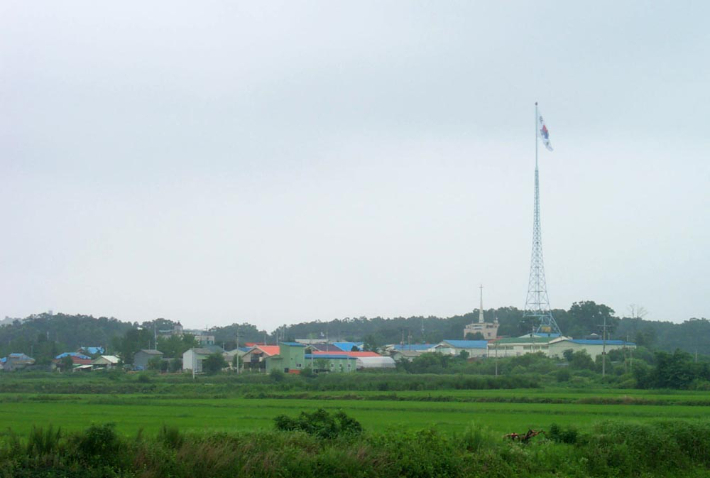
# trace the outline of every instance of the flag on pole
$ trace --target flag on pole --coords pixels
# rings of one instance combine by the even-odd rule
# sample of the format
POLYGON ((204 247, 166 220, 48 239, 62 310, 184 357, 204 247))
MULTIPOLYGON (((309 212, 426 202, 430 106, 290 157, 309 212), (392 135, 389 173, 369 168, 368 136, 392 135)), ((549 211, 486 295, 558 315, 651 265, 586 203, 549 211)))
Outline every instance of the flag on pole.
POLYGON ((544 122, 543 117, 538 110, 538 134, 546 148, 550 151, 553 151, 550 141, 549 136, 549 132, 544 122))

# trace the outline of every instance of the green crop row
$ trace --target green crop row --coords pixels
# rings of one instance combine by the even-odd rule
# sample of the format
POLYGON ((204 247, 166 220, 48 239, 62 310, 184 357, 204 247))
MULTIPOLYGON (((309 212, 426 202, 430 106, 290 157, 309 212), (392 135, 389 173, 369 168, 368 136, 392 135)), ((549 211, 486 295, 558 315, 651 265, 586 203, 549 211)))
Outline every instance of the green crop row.
POLYGON ((659 419, 664 419, 687 422, 696 421, 710 421, 710 407, 684 404, 639 404, 632 401, 612 404, 579 402, 559 403, 555 401, 525 402, 510 400, 506 394, 498 402, 490 395, 483 401, 468 400, 436 401, 387 399, 385 395, 376 399, 366 398, 332 397, 327 400, 317 395, 298 398, 277 398, 250 399, 241 397, 209 398, 185 398, 157 395, 23 395, 1 394, 0 421, 5 429, 9 427, 21 433, 27 433, 34 424, 61 426, 65 430, 79 430, 95 423, 110 421, 117 422, 119 433, 132 434, 143 428, 148 434, 154 434, 163 424, 171 424, 190 432, 204 432, 237 430, 244 431, 268 429, 275 416, 302 410, 314 410, 321 407, 330 410, 343 410, 357 419, 370 430, 381 431, 394 427, 417 429, 433 426, 444 432, 462 431, 471 420, 501 435, 526 428, 544 428, 554 421, 564 425, 573 424, 582 429, 588 429, 593 423, 609 418, 626 422, 642 423, 659 419))

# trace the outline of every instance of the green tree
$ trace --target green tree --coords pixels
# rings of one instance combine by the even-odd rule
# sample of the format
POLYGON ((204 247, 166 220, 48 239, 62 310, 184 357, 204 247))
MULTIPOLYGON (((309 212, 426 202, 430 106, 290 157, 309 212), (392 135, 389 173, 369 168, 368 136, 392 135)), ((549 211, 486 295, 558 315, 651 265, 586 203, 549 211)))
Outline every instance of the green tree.
POLYGON ((68 355, 63 357, 60 359, 59 366, 62 371, 69 371, 73 370, 73 361, 71 356, 68 355))
POLYGON ((614 310, 603 304, 597 304, 593 301, 574 302, 569 311, 569 316, 567 321, 558 321, 561 328, 566 331, 566 334, 579 337, 589 334, 593 332, 601 334, 604 322, 607 326, 607 332, 610 333, 614 331, 619 322, 618 318, 614 317, 614 310))
POLYGON ((364 343, 363 347, 365 351, 377 351, 378 344, 374 334, 368 334, 364 339, 364 343))
POLYGON ((656 352, 656 365, 650 374, 649 383, 653 388, 688 389, 695 380, 700 379, 708 380, 708 375, 707 364, 695 364, 690 354, 677 349, 673 354, 662 352, 656 352))
POLYGON ((184 352, 198 345, 193 335, 186 334, 181 337, 176 335, 165 338, 161 337, 158 338, 158 349, 163 353, 165 358, 181 358, 184 352))
POLYGON ((173 373, 181 371, 183 363, 181 358, 174 358, 169 361, 169 372, 173 373))
POLYGON ((114 348, 122 359, 124 363, 132 364, 135 353, 150 346, 154 337, 152 330, 135 328, 127 331, 124 335, 125 336, 114 339, 114 348))
POLYGON ((161 357, 153 357, 148 361, 147 365, 147 369, 149 370, 153 370, 160 371, 162 366, 163 361, 161 357))
POLYGON ((210 374, 216 373, 220 371, 228 365, 221 353, 217 352, 210 355, 202 361, 202 368, 203 372, 210 374))
POLYGON ((284 380, 285 378, 285 374, 282 370, 274 368, 269 373, 270 378, 275 382, 280 382, 284 380))
POLYGON ((582 350, 573 352, 570 362, 570 366, 574 369, 580 370, 584 369, 589 370, 595 370, 595 364, 593 360, 589 354, 584 350, 582 350))

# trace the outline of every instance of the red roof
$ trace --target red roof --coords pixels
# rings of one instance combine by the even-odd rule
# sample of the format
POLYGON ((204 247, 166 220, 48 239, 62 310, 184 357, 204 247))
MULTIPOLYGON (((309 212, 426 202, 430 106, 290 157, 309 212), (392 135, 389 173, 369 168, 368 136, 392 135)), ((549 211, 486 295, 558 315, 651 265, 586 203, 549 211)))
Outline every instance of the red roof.
POLYGON ((86 359, 80 358, 76 356, 70 356, 74 365, 88 365, 92 364, 92 359, 86 359))
POLYGON ((375 352, 367 351, 343 351, 339 352, 333 351, 323 351, 325 352, 317 351, 313 351, 313 355, 346 355, 352 357, 381 357, 381 355, 375 352))
POLYGON ((270 356, 278 355, 280 351, 280 347, 277 345, 257 345, 255 348, 262 351, 265 355, 270 356))

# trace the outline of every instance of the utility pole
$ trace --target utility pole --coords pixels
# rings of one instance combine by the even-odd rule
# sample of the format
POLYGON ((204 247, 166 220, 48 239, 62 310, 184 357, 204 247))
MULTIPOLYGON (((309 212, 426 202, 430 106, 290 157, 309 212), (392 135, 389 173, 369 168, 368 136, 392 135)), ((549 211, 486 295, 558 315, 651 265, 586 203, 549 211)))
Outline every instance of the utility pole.
POLYGON ((498 344, 496 340, 495 347, 495 358, 494 363, 495 361, 495 375, 497 378, 498 374, 498 344))
POLYGON ((194 346, 191 351, 192 351, 192 375, 193 381, 195 380, 196 372, 195 373, 196 361, 196 352, 194 346))
POLYGON ((603 342, 602 363, 602 376, 605 377, 606 354, 606 333, 607 331, 606 316, 604 317, 603 332, 603 342))
POLYGON ((628 373, 628 364, 627 355, 628 347, 627 349, 628 339, 628 333, 626 339, 626 342, 625 340, 623 350, 624 352, 624 372, 625 374, 628 373))
POLYGON ((236 362, 237 374, 239 374, 239 351, 240 333, 239 329, 237 326, 236 343, 236 352, 235 356, 236 358, 236 362))

